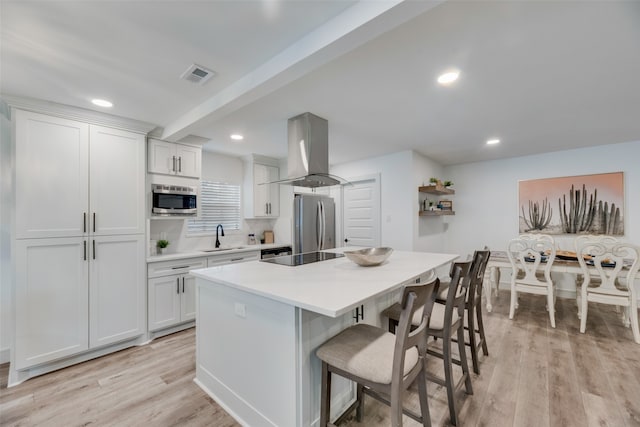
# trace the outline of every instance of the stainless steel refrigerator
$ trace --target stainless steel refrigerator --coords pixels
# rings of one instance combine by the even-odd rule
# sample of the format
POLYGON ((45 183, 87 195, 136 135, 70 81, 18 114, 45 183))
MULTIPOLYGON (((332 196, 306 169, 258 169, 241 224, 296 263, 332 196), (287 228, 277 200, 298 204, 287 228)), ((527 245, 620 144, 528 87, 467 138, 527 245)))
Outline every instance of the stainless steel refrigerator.
POLYGON ((326 196, 311 194, 296 194, 294 198, 293 233, 293 254, 318 251, 335 247, 335 204, 332 198, 326 196))

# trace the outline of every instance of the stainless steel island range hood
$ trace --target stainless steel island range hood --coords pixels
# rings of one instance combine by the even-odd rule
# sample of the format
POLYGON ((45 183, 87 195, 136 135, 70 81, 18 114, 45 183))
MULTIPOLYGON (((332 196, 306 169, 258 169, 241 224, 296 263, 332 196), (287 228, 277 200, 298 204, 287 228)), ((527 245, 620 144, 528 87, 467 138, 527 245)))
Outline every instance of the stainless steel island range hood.
POLYGON ((313 188, 337 185, 347 183, 344 179, 329 174, 328 149, 328 121, 311 113, 307 112, 288 119, 288 179, 269 183, 286 184, 313 188))

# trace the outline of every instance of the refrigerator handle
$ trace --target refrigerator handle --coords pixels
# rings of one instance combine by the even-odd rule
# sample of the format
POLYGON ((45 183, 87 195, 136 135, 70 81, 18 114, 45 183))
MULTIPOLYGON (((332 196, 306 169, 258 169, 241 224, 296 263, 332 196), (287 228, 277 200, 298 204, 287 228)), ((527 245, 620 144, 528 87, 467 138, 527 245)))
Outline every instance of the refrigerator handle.
POLYGON ((317 202, 316 213, 316 235, 317 251, 321 250, 321 205, 319 201, 317 202))
POLYGON ((324 203, 320 201, 321 207, 321 222, 322 226, 321 231, 321 249, 325 250, 325 244, 326 224, 326 219, 324 203))

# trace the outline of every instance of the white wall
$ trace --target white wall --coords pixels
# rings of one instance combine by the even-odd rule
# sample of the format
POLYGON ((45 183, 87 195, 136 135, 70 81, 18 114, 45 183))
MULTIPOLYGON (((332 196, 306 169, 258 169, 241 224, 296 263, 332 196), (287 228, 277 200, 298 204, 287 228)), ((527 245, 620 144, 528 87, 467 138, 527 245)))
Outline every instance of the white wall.
POLYGON ((380 174, 381 180, 381 246, 388 246, 398 250, 413 250, 413 231, 414 217, 417 213, 417 187, 413 187, 414 178, 412 172, 414 152, 410 151, 403 151, 394 154, 337 165, 331 168, 331 173, 347 179, 374 174, 380 174))
MULTIPOLYGON (((464 254, 486 245, 495 250, 505 250, 507 242, 518 234, 518 181, 532 179, 624 171, 625 199, 624 221, 625 233, 624 240, 640 244, 640 168, 640 141, 608 145, 500 160, 465 164, 447 167, 443 170, 455 184, 456 193, 454 200, 455 216, 450 217, 444 250, 464 254)), ((566 236, 554 236, 561 249, 572 250, 573 238, 566 236)))
POLYGON ((14 167, 12 163, 13 157, 11 139, 12 135, 9 108, 5 102, 0 99, 0 225, 0 355, 0 363, 8 362, 13 333, 12 295, 11 250, 11 221, 14 167))
MULTIPOLYGON (((429 185, 429 178, 434 177, 438 178, 443 181, 451 179, 444 174, 444 168, 436 162, 418 153, 414 152, 412 162, 413 179, 410 188, 413 193, 414 202, 413 209, 413 250, 417 251, 432 252, 443 252, 445 245, 445 234, 449 225, 449 216, 419 217, 418 212, 420 209, 420 201, 426 197, 435 202, 445 197, 440 196, 426 195, 420 195, 417 190, 419 186, 429 185)), ((457 208, 455 201, 455 196, 450 197, 446 197, 454 201, 454 208, 457 208)))

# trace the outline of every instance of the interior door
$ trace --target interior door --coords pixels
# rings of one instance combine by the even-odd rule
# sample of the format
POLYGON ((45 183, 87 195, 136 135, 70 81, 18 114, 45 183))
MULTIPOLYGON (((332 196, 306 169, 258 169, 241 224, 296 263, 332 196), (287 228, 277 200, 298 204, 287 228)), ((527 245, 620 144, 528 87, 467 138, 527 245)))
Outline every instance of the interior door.
POLYGON ((381 245, 380 230, 380 186, 379 175, 348 180, 353 184, 343 186, 342 221, 344 245, 349 246, 377 247, 381 245))

